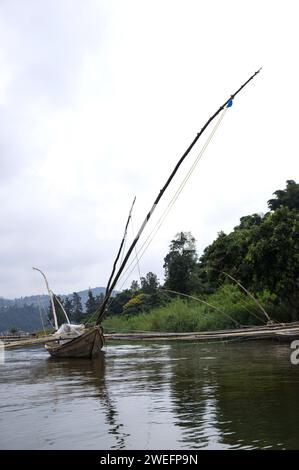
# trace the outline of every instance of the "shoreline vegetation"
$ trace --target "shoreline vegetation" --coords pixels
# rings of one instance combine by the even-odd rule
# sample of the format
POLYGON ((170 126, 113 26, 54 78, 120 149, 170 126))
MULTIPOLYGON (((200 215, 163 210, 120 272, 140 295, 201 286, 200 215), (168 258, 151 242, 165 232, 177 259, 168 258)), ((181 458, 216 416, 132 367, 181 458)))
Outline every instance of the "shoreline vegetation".
MULTIPOLYGON (((104 320, 103 325, 105 332, 132 332, 136 331, 177 332, 192 332, 220 330, 238 328, 245 326, 258 325, 265 325, 267 320, 252 298, 246 298, 240 291, 237 286, 229 285, 224 285, 214 293, 204 299, 209 303, 217 308, 217 310, 194 300, 183 299, 178 296, 170 301, 165 305, 151 309, 149 312, 142 312, 136 315, 128 314, 115 315, 109 316, 104 320)), ((263 293, 258 299, 261 304, 268 311, 268 302, 271 301, 267 293, 263 293)), ((281 321, 282 316, 278 310, 275 312, 271 312, 270 316, 277 321, 281 321)))
MULTIPOLYGON (((228 235, 220 231, 215 241, 204 250, 199 258, 196 252, 195 240, 190 232, 179 232, 171 242, 169 251, 164 259, 165 281, 161 286, 156 275, 150 272, 138 282, 134 280, 130 288, 119 293, 111 300, 103 326, 106 332, 154 331, 179 332, 209 331, 267 324, 270 316, 271 322, 293 322, 299 320, 299 184, 292 180, 288 180, 285 189, 275 191, 274 198, 268 201, 269 212, 265 214, 255 214, 242 217, 239 224, 228 235)), ((87 320, 92 323, 97 318, 95 313, 87 320)))
MULTIPOLYGON (((164 258, 164 282, 159 281, 155 273, 149 272, 138 281, 133 281, 129 289, 118 292, 110 299, 103 325, 105 332, 135 332, 139 331, 174 332, 210 331, 264 325, 269 321, 286 323, 299 321, 299 184, 292 180, 287 180, 285 189, 274 191, 274 197, 268 201, 269 212, 262 214, 254 214, 241 217, 240 222, 230 233, 219 232, 217 238, 205 248, 201 256, 197 255, 195 239, 190 232, 179 232, 170 243, 169 251, 164 258)), ((54 300, 59 324, 64 323, 64 316, 59 301, 62 305, 73 323, 95 324, 105 294, 94 295, 93 291, 89 288, 85 303, 78 293, 64 298, 56 296, 54 300)), ((19 330, 13 316, 16 310, 21 317, 29 321, 28 312, 35 315, 35 321, 43 321, 43 328, 49 332, 52 315, 51 304, 47 309, 32 305, 19 306, 15 305, 6 307, 0 305, 0 312, 10 317, 10 333, 15 333, 19 330)), ((42 323, 39 328, 30 331, 42 332, 42 323)))

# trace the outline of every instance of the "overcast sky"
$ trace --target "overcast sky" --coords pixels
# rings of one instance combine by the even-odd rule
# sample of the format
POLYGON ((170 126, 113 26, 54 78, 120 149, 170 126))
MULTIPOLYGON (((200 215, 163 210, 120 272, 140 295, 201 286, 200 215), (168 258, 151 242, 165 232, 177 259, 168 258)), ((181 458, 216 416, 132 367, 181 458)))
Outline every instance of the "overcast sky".
MULTIPOLYGON (((196 239, 199 255, 221 230, 229 232, 244 214, 267 212, 267 201, 276 189, 284 188, 286 179, 298 179, 298 106, 299 102, 298 29, 298 1, 170 0, 0 0, 0 199, 0 296, 11 298, 44 292, 43 280, 30 267, 37 266, 46 272, 53 290, 58 293, 66 293, 106 284, 132 199, 137 196, 133 219, 135 232, 176 162, 207 119, 253 72, 263 65, 263 70, 239 96, 226 114, 216 134, 177 202, 140 262, 141 273, 154 272, 163 280, 163 261, 170 241, 178 231, 191 231, 196 239)), ((149 228, 153 227, 200 150, 199 142, 167 193, 149 228)), ((136 270, 128 281, 139 276, 136 270)))

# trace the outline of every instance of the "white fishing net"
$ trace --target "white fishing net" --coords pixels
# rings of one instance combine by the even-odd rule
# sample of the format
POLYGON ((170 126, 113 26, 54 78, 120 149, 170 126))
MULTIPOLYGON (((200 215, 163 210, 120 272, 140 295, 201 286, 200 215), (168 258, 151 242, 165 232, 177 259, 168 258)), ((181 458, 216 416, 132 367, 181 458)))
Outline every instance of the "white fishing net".
POLYGON ((58 330, 56 331, 55 336, 68 336, 75 337, 79 336, 83 333, 84 333, 85 326, 80 324, 69 324, 65 323, 67 324, 62 324, 58 330))

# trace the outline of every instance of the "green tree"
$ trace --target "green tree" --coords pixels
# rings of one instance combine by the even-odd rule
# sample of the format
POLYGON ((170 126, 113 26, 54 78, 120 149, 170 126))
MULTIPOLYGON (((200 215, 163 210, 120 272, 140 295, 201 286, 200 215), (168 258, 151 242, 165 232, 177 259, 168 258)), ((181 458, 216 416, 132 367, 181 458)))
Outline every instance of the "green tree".
POLYGON ((133 280, 131 284, 130 290, 133 292, 138 292, 140 289, 138 282, 139 281, 133 280))
POLYGON ((97 295, 95 299, 96 303, 96 308, 98 309, 102 304, 104 299, 104 295, 103 293, 99 293, 101 294, 97 295))
POLYGON ((63 306, 70 320, 71 322, 73 318, 73 307, 72 300, 71 300, 67 297, 66 297, 63 302, 63 306))
POLYGON ((194 238, 190 232, 179 232, 171 242, 169 252, 164 259, 165 279, 165 287, 172 290, 187 294, 194 292, 198 284, 198 280, 197 257, 194 238))
POLYGON ((114 296, 108 306, 108 315, 122 314, 123 310, 123 306, 132 298, 132 291, 128 289, 127 289, 114 296))
POLYGON ((288 180, 286 190, 279 190, 275 192, 277 198, 269 201, 270 212, 262 216, 257 214, 242 217, 238 226, 228 235, 221 232, 215 241, 205 249, 199 263, 200 278, 210 292, 215 291, 225 280, 230 283, 223 273, 228 273, 237 279, 252 292, 260 295, 264 291, 268 291, 273 306, 284 310, 284 321, 297 320, 299 316, 298 308, 299 302, 299 231, 298 186, 294 181, 288 180))
POLYGON ((18 328, 16 327, 12 327, 9 329, 9 333, 13 335, 17 333, 18 332, 18 328))
POLYGON ((92 292, 90 288, 89 287, 88 294, 88 298, 85 304, 86 310, 86 314, 89 315, 90 315, 96 311, 97 307, 97 301, 92 292))
POLYGON ((149 309, 150 303, 150 295, 144 293, 140 293, 129 300, 123 307, 123 312, 127 314, 136 314, 149 309))
MULTIPOLYGON (((67 321, 62 308, 61 305, 63 305, 63 302, 60 296, 53 295, 53 299, 58 326, 62 325, 62 324, 67 322, 67 321)), ((49 303, 48 312, 48 319, 53 326, 54 324, 54 317, 51 300, 49 303)))
POLYGON ((293 180, 287 180, 286 189, 284 190, 278 190, 273 193, 276 197, 268 201, 268 205, 270 210, 274 211, 282 206, 286 206, 290 209, 294 209, 299 210, 299 185, 293 180))
POLYGON ((141 290, 145 293, 150 295, 155 294, 156 294, 159 287, 159 281, 157 275, 151 272, 148 272, 145 277, 141 277, 141 290))
POLYGON ((165 303, 166 301, 165 293, 162 292, 160 288, 159 281, 157 275, 151 272, 148 272, 145 277, 141 277, 141 291, 149 296, 146 302, 145 311, 151 308, 157 307, 165 303))
POLYGON ((74 321, 79 322, 80 322, 83 316, 83 310, 81 300, 81 298, 78 293, 74 292, 72 297, 73 311, 73 315, 74 321))
POLYGON ((225 279, 223 272, 227 272, 231 275, 239 278, 241 282, 248 286, 251 282, 253 274, 253 268, 247 257, 249 247, 258 236, 263 219, 261 215, 253 214, 253 215, 242 217, 239 225, 235 227, 233 231, 227 235, 223 232, 220 232, 216 240, 204 250, 204 252, 199 261, 199 268, 201 283, 205 286, 204 291, 208 293, 215 291, 225 279))
POLYGON ((272 213, 267 214, 264 219, 253 243, 249 246, 247 258, 247 262, 251 264, 253 274, 251 283, 252 287, 256 292, 266 289, 275 294, 288 308, 292 320, 297 320, 299 316, 298 308, 299 302, 299 211, 294 209, 290 210, 287 206, 281 206, 272 213))

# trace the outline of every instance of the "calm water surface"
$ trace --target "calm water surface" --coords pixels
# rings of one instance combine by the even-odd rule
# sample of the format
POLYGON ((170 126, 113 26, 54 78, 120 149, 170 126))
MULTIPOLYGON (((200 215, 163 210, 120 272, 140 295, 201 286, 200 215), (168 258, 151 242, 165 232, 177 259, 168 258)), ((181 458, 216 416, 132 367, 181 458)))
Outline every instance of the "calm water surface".
POLYGON ((0 449, 245 449, 299 449, 299 366, 290 364, 290 345, 271 342, 256 342, 204 344, 181 342, 114 344, 109 345, 98 360, 63 360, 51 359, 42 347, 22 349, 6 352, 6 363, 0 367, 0 449))

